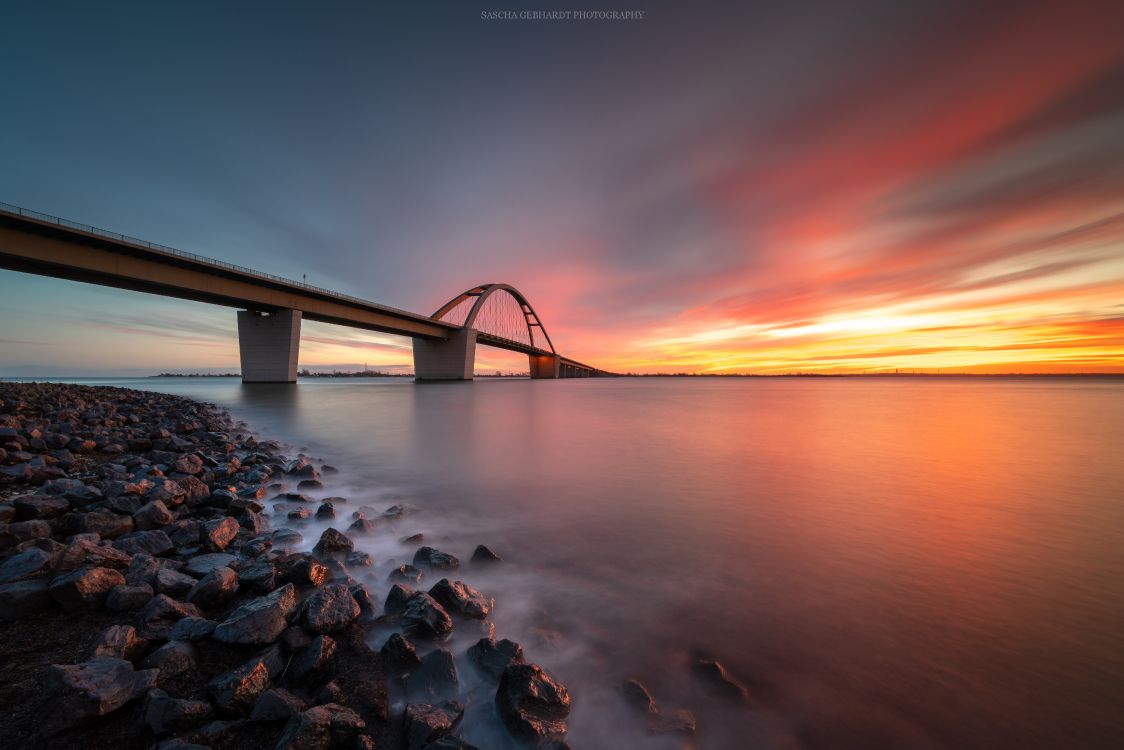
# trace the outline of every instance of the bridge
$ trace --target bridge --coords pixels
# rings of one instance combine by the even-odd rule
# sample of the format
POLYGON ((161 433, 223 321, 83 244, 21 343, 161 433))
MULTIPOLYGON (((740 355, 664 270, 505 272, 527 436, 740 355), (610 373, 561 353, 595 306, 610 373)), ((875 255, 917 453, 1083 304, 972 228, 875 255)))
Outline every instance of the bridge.
POLYGON ((486 284, 465 290, 429 317, 60 218, 0 203, 0 268, 238 308, 237 322, 243 383, 296 382, 301 321, 305 319, 410 337, 413 341, 415 381, 472 381, 477 344, 528 355, 530 378, 541 379, 606 376, 612 374, 558 354, 537 313, 519 291, 507 284, 486 284))

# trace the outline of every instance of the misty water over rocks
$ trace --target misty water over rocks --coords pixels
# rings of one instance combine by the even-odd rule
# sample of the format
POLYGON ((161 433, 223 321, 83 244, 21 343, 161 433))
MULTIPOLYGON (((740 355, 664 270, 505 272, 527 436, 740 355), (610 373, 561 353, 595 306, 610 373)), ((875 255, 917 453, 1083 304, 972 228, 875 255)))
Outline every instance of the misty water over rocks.
MULTIPOLYGON (((568 687, 573 700, 568 739, 575 748, 681 748, 694 722, 698 747, 1105 747, 1124 743, 1124 701, 1117 686, 1124 669, 1124 487, 1124 383, 1117 379, 1071 379, 506 381, 419 387, 399 380, 311 381, 294 387, 247 386, 225 379, 157 379, 114 382, 215 401, 261 434, 287 441, 340 467, 309 495, 345 497, 334 522, 314 514, 299 523, 308 550, 326 528, 365 504, 380 511, 396 504, 417 509, 371 534, 352 534, 356 550, 373 558, 371 596, 380 603, 390 590, 389 574, 427 544, 461 558, 457 577, 497 603, 489 615, 497 637, 521 643, 527 662, 544 665, 568 687), (504 559, 495 565, 466 564, 481 543, 504 559), (644 717, 646 695, 659 707, 659 718, 644 717), (645 690, 620 690, 632 678, 645 690)), ((461 695, 487 690, 479 673, 463 664, 465 652, 483 633, 470 632, 463 620, 442 647, 456 655, 461 695)), ((493 725, 474 714, 485 702, 472 700, 460 735, 483 748, 498 745, 493 725)), ((428 591, 443 575, 430 571, 411 587, 428 591)), ((410 699, 409 686, 394 685, 392 709, 410 699)), ((392 629, 374 627, 370 645, 382 648, 392 629)))

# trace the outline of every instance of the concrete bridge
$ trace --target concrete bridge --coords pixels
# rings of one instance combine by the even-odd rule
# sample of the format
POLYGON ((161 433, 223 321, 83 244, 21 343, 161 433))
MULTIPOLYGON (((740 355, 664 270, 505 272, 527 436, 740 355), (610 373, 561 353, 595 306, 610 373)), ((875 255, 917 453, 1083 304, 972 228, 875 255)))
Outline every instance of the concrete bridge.
POLYGON ((487 284, 464 291, 431 316, 420 315, 89 226, 0 203, 0 268, 239 308, 237 316, 243 383, 296 382, 302 318, 412 337, 416 381, 472 381, 477 344, 527 354, 531 378, 597 377, 611 374, 558 354, 537 314, 523 295, 507 284, 487 284))

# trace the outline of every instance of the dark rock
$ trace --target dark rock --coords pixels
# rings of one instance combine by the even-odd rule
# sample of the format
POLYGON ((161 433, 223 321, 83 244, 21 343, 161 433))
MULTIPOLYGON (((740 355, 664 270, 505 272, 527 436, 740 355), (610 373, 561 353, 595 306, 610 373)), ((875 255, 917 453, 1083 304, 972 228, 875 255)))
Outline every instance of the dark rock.
POLYGON ((288 651, 296 651, 311 642, 312 638, 303 628, 294 625, 287 628, 282 634, 280 638, 280 644, 288 651))
POLYGON ((404 637, 400 634, 394 632, 382 647, 380 651, 386 671, 392 676, 399 676, 417 668, 421 662, 413 645, 404 637))
POLYGON ((225 553, 211 553, 193 556, 185 566, 182 572, 200 579, 216 567, 232 567, 237 561, 237 556, 225 553))
POLYGON ((116 539, 113 543, 113 547, 131 555, 146 554, 155 557, 167 554, 173 550, 174 546, 171 540, 163 530, 149 530, 126 534, 116 539))
POLYGON ((405 609, 402 614, 402 623, 406 633, 429 639, 443 639, 451 633, 453 625, 450 617, 442 605, 430 595, 424 592, 417 592, 407 601, 405 609))
POLYGON ((420 667, 407 677, 405 685, 409 698, 431 702, 454 698, 459 695, 459 680, 453 655, 447 650, 438 648, 422 657, 420 667))
POLYGON ((336 518, 336 513, 333 504, 329 502, 323 502, 316 511, 315 517, 319 520, 330 520, 336 518))
POLYGON ((360 607, 345 584, 337 583, 327 585, 313 593, 306 601, 303 608, 301 620, 304 627, 312 633, 326 633, 337 632, 357 618, 360 613, 360 607))
POLYGON ((208 619, 193 617, 185 617, 176 622, 170 633, 169 638, 173 640, 192 642, 203 640, 211 636, 217 623, 208 619))
POLYGON ((195 476, 187 476, 185 477, 180 477, 175 480, 182 490, 184 495, 184 502, 190 507, 196 507, 206 502, 209 498, 211 491, 207 484, 195 476))
POLYGON ((692 675, 702 684, 709 688, 713 693, 726 699, 741 703, 748 702, 748 692, 745 685, 729 674, 722 664, 712 659, 698 658, 692 662, 690 667, 692 675))
POLYGON ((477 590, 460 581, 452 582, 447 579, 442 579, 429 590, 430 595, 435 599, 450 613, 469 619, 485 619, 488 615, 495 602, 485 598, 483 594, 477 590))
POLYGON ((370 554, 360 551, 354 551, 346 557, 346 565, 353 567, 369 567, 373 565, 374 561, 370 554))
POLYGON ((250 716, 252 721, 284 721, 299 713, 305 709, 305 702, 289 691, 279 688, 265 690, 257 699, 250 716))
POLYGON ((136 671, 128 661, 111 658, 101 658, 73 665, 52 665, 48 675, 50 692, 54 697, 51 707, 53 722, 64 728, 80 725, 110 713, 141 696, 153 686, 158 674, 157 670, 136 671))
POLYGON ((261 594, 267 594, 275 588, 277 576, 276 569, 271 563, 263 562, 251 566, 238 572, 239 585, 254 593, 261 594))
POLYGON ((498 555, 488 547, 484 545, 478 545, 475 549, 470 559, 471 563, 493 563, 503 561, 498 555))
POLYGON ((403 537, 399 539, 399 543, 406 545, 421 544, 424 540, 424 533, 414 533, 414 534, 403 537))
POLYGON ((240 714, 248 712, 256 702, 257 698, 269 685, 269 675, 267 666, 261 658, 256 658, 240 666, 213 679, 208 685, 215 706, 226 712, 240 714))
POLYGON ((191 604, 178 602, 163 594, 157 594, 145 609, 141 619, 142 623, 140 632, 143 637, 150 639, 167 639, 176 622, 185 617, 201 617, 202 614, 198 608, 191 604))
POLYGON ((70 533, 98 533, 102 539, 113 539, 134 530, 134 522, 131 516, 105 512, 91 512, 68 515, 67 519, 73 519, 69 525, 70 533))
POLYGON ((53 570, 56 575, 75 570, 87 566, 93 566, 125 570, 129 568, 132 558, 127 554, 111 547, 103 547, 94 542, 87 539, 81 539, 70 544, 61 554, 55 562, 53 570))
POLYGON ((157 592, 173 597, 180 598, 185 596, 194 588, 197 583, 196 579, 190 576, 168 568, 160 568, 154 576, 154 587, 157 592))
POLYGON ((423 546, 416 551, 413 560, 413 565, 417 567, 431 570, 441 570, 454 569, 460 566, 459 560, 454 556, 440 551, 432 547, 427 546, 423 546))
POLYGON ((220 519, 215 519, 204 523, 201 532, 201 542, 204 548, 211 552, 220 552, 228 547, 236 536, 240 527, 236 519, 225 517, 220 519))
POLYGON ((425 703, 411 703, 406 706, 403 716, 403 730, 405 750, 421 750, 456 730, 464 714, 464 706, 457 701, 447 701, 437 706, 425 703))
POLYGON ((292 549, 301 544, 303 540, 303 536, 298 531, 288 528, 282 528, 272 532, 271 539, 274 547, 278 549, 292 549))
POLYGON ((388 615, 399 615, 404 613, 408 602, 417 592, 409 586, 404 584, 394 584, 389 591, 384 603, 384 612, 388 615))
POLYGON ((146 695, 144 705, 144 720, 154 735, 161 735, 188 729, 210 718, 213 712, 210 704, 204 701, 178 699, 170 696, 162 690, 153 687, 146 695))
POLYGON ((49 595, 68 613, 94 610, 103 607, 110 590, 126 583, 121 572, 109 568, 93 567, 84 567, 53 579, 49 586, 49 595))
POLYGON ((514 663, 523 663, 524 657, 522 647, 517 643, 508 639, 497 641, 493 638, 483 638, 468 649, 467 653, 470 663, 484 676, 494 682, 498 681, 507 667, 514 663))
POLYGON ((289 665, 287 674, 291 680, 298 682, 322 673, 326 670, 334 655, 337 647, 335 640, 325 635, 320 635, 298 651, 289 665))
POLYGON ((141 666, 145 668, 154 668, 159 670, 162 679, 169 679, 188 672, 195 668, 197 657, 196 649, 192 644, 184 641, 171 640, 147 656, 142 662, 141 666))
POLYGON ((299 585, 319 587, 328 579, 329 571, 327 567, 318 561, 310 558, 306 558, 297 562, 289 569, 288 576, 289 580, 299 585))
POLYGON ((5 533, 0 535, 7 538, 4 543, 0 543, 0 547, 14 546, 22 542, 35 539, 48 538, 52 535, 51 525, 45 520, 37 519, 8 524, 4 529, 5 533))
POLYGON ((111 658, 124 659, 132 662, 141 656, 148 647, 148 642, 144 639, 139 637, 135 628, 128 625, 113 625, 102 631, 92 644, 90 652, 90 659, 103 658, 111 658))
POLYGON ((52 555, 48 552, 37 547, 30 547, 10 558, 0 565, 0 584, 5 584, 45 575, 49 573, 53 560, 52 555))
POLYGON ((349 708, 335 703, 330 703, 311 708, 290 718, 276 746, 276 750, 325 750, 349 747, 365 727, 365 723, 357 713, 349 708))
POLYGON ((358 517, 348 526, 348 531, 357 535, 368 535, 374 533, 376 529, 376 524, 372 521, 364 517, 358 517))
POLYGON ((299 492, 308 491, 323 490, 323 484, 319 480, 313 479, 299 481, 297 488, 299 492))
POLYGON ((204 468, 202 458, 193 454, 179 456, 170 468, 178 473, 190 475, 196 475, 202 473, 204 468))
POLYGON ((6 504, 0 504, 0 524, 7 524, 15 520, 16 514, 15 509, 13 506, 6 504))
POLYGON ((157 529, 174 522, 174 516, 164 503, 158 499, 144 505, 132 514, 135 526, 139 531, 157 529))
POLYGON ((323 557, 344 557, 353 551, 354 543, 345 535, 333 528, 329 527, 322 534, 319 540, 313 549, 314 554, 323 557))
POLYGON ((71 505, 65 497, 48 495, 26 495, 15 498, 11 501, 19 520, 40 519, 48 519, 57 517, 69 512, 71 505))
POLYGON ((213 634, 214 639, 221 642, 254 645, 265 645, 273 642, 286 628, 296 609, 297 603, 295 589, 292 584, 286 584, 270 594, 247 602, 233 612, 226 621, 217 626, 213 634))
POLYGON ((571 700, 566 687, 553 679, 537 665, 527 664, 511 664, 503 671, 495 700, 497 710, 504 724, 515 739, 528 746, 535 746, 550 740, 562 740, 567 730, 567 719, 571 706, 571 700))
POLYGON ((112 611, 126 611, 143 607, 153 598, 154 594, 152 587, 147 585, 136 586, 118 585, 111 590, 106 599, 106 608, 112 611))
POLYGON ((395 582, 400 582, 412 584, 419 584, 424 577, 424 572, 415 566, 408 564, 402 564, 393 569, 388 576, 388 581, 395 582))
POLYGON ((43 611, 49 607, 52 602, 48 592, 48 581, 44 578, 37 578, 0 585, 0 621, 11 621, 29 617, 43 611))
POLYGON ((687 736, 691 736, 695 734, 697 724, 694 714, 686 709, 675 709, 662 718, 654 719, 649 723, 649 731, 653 734, 677 734, 687 736))
POLYGON ((239 580, 237 574, 231 569, 227 567, 216 567, 196 583, 187 596, 187 601, 205 608, 209 608, 221 605, 233 599, 239 588, 239 580))
POLYGON ((629 707, 641 715, 648 717, 654 717, 660 714, 658 706, 648 690, 643 684, 634 679, 626 680, 620 687, 619 692, 622 698, 629 707))
POLYGON ((290 509, 287 514, 287 519, 294 521, 302 521, 310 519, 312 515, 311 511, 307 508, 303 508, 290 509))
POLYGON ((242 528, 252 535, 259 536, 268 532, 272 527, 270 522, 263 514, 249 510, 245 510, 239 517, 239 523, 242 528))

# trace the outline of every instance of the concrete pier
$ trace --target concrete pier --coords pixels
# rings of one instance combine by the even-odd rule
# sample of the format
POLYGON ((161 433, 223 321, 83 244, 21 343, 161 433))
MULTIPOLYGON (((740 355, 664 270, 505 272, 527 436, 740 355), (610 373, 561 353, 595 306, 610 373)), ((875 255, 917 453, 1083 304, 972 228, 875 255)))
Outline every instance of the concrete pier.
POLYGON ((270 314, 251 311, 239 311, 237 315, 242 376, 243 383, 296 383, 302 313, 298 310, 280 310, 270 314))
POLYGON ((434 381, 472 381, 474 377, 474 362, 478 331, 466 328, 453 331, 445 341, 435 341, 414 338, 413 345, 415 380, 419 382, 434 381))
POLYGON ((561 368, 560 357, 556 355, 542 355, 530 354, 529 357, 529 370, 531 379, 556 379, 560 377, 560 370, 561 368))

